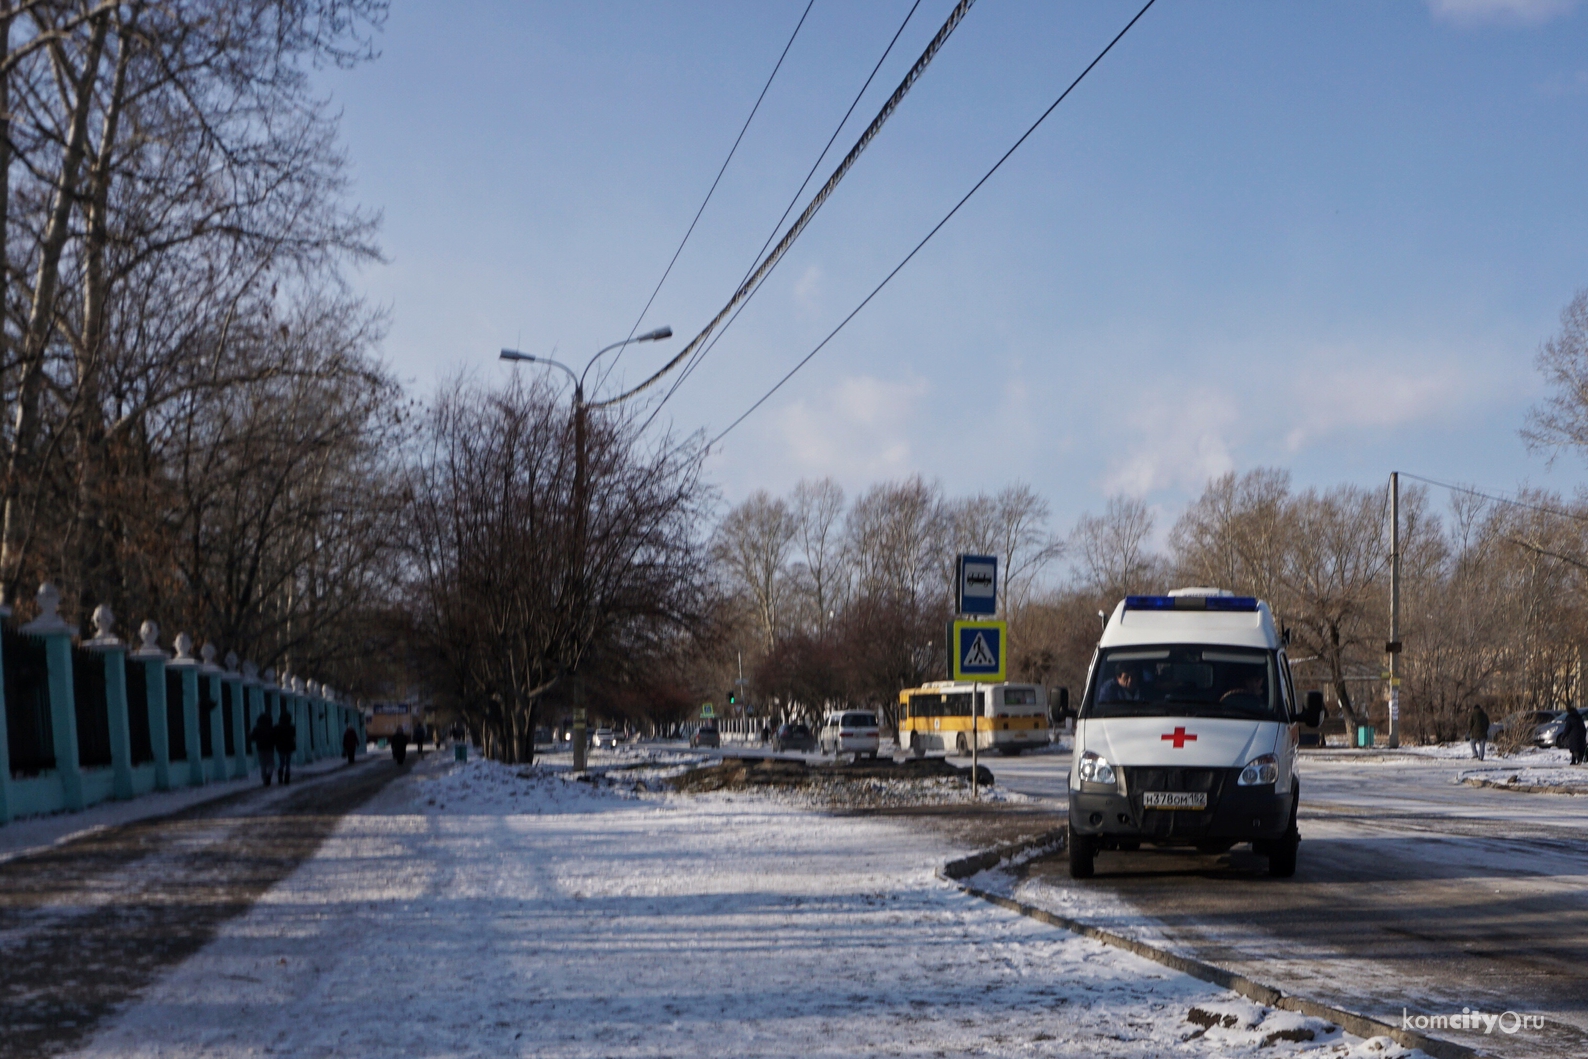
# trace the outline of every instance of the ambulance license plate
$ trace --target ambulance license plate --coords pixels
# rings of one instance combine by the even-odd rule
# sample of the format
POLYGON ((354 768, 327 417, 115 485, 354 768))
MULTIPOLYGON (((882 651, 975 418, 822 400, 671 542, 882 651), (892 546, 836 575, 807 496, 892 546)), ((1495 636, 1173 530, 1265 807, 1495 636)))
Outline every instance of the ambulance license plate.
POLYGON ((1143 792, 1143 807, 1149 809, 1182 810, 1205 810, 1207 806, 1207 794, 1203 792, 1143 792))

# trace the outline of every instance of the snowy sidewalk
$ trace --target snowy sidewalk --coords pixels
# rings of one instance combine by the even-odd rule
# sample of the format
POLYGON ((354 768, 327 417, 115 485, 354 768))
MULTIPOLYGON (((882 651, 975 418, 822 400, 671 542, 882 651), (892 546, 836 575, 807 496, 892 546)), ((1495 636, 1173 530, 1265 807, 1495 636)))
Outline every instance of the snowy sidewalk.
POLYGON ((431 761, 347 817, 315 857, 99 1033, 80 1054, 96 1056, 390 1055, 459 1056, 1019 1055, 1024 1056, 1404 1055, 1389 1040, 1355 1041, 1319 1020, 1261 1008, 1149 962, 992 907, 935 878, 935 867, 958 851, 918 823, 826 816, 753 795, 629 797, 541 772, 525 778, 492 763, 431 761))

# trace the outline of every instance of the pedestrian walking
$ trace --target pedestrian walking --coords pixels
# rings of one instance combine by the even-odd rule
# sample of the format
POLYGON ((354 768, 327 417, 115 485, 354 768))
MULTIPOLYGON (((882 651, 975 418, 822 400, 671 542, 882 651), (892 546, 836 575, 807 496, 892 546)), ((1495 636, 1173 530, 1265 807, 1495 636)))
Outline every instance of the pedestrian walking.
POLYGON ((1480 705, 1474 704, 1469 714, 1469 739, 1474 757, 1480 761, 1484 760, 1490 724, 1490 718, 1480 705))
POLYGON ((349 722, 344 732, 342 741, 343 751, 349 766, 354 765, 356 752, 358 747, 358 736, 355 727, 349 722))
POLYGON ((1583 764, 1585 757, 1585 750, 1588 750, 1588 725, 1575 705, 1567 708, 1557 742, 1566 747, 1570 754, 1570 763, 1574 765, 1583 764))
POLYGON ((421 721, 416 724, 414 731, 414 742, 418 757, 422 758, 424 753, 425 744, 428 733, 428 727, 421 721))
POLYGON ((262 712, 256 720, 250 735, 255 747, 261 772, 263 786, 270 786, 275 763, 274 727, 271 722, 268 712, 262 712))
POLYGON ((297 737, 296 728, 289 710, 283 709, 280 717, 273 728, 274 744, 278 765, 277 774, 278 782, 285 785, 290 783, 292 757, 297 747, 297 737))
POLYGON ((409 737, 405 729, 400 724, 390 738, 390 743, 394 760, 400 766, 405 764, 407 748, 409 743, 409 737))

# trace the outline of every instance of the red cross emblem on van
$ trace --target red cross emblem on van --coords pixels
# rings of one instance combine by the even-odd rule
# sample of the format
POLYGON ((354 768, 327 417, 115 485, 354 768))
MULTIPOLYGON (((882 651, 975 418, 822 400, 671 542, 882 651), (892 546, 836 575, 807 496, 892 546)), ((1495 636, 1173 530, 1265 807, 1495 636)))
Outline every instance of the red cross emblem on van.
POLYGON ((1197 740, 1197 735, 1193 734, 1188 734, 1183 726, 1178 726, 1173 733, 1162 734, 1161 739, 1165 741, 1172 741, 1176 749, 1183 748, 1186 742, 1197 740))

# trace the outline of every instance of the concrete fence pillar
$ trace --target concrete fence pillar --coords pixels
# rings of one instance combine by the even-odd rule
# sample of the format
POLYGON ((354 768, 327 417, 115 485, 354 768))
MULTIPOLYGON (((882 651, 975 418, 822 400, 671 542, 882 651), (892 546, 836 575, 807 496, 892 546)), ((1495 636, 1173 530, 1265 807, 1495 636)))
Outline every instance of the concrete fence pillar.
POLYGON ((21 632, 39 638, 45 645, 56 774, 61 784, 63 809, 79 810, 85 807, 77 734, 71 651, 72 628, 58 615, 60 596, 53 584, 46 582, 40 587, 37 597, 40 610, 38 618, 22 627, 21 632))
POLYGON ((280 688, 276 681, 276 674, 274 669, 267 669, 262 678, 263 682, 261 692, 264 708, 271 718, 273 724, 280 720, 281 714, 280 688))
POLYGON ((108 605, 100 604, 93 613, 96 635, 82 645, 85 649, 101 656, 105 671, 105 694, 112 763, 112 795, 121 801, 134 797, 132 768, 131 730, 128 707, 126 681, 126 645, 114 635, 115 618, 108 605))
MULTIPOLYGON (((245 730, 251 734, 258 719, 265 712, 265 705, 262 682, 256 665, 250 661, 245 661, 242 666, 243 682, 243 696, 245 723, 245 730)), ((257 747, 250 747, 254 755, 252 759, 245 753, 245 770, 252 767, 257 761, 257 747)))
POLYGON ((311 720, 311 725, 315 733, 313 749, 316 760, 326 757, 328 753, 328 746, 325 736, 325 727, 321 702, 317 682, 310 680, 305 682, 306 699, 311 720))
POLYGON ((306 736, 302 728, 300 715, 292 688, 293 678, 285 674, 279 679, 279 715, 291 719, 296 735, 296 746, 291 756, 291 763, 300 765, 303 761, 303 747, 306 741, 306 736))
POLYGON ((300 688, 305 715, 310 736, 308 748, 310 760, 318 760, 324 756, 323 738, 320 725, 315 692, 315 683, 311 680, 304 680, 300 688))
POLYGON ((290 719, 295 731, 296 746, 290 757, 290 763, 297 765, 304 764, 304 747, 306 739, 302 724, 302 718, 293 689, 294 677, 283 673, 278 679, 277 712, 278 718, 286 718, 290 719))
MULTIPOLYGON (((3 651, 0 651, 0 824, 9 823, 12 818, 11 767, 8 714, 4 693, 4 664, 3 651)), ((0 622, 8 622, 12 615, 12 609, 8 606, 0 605, 0 622)))
POLYGON ((212 782, 223 782, 229 778, 229 770, 225 750, 225 717, 222 682, 222 668, 213 662, 218 651, 212 643, 206 642, 201 649, 202 660, 198 675, 203 686, 200 698, 201 705, 207 704, 200 721, 209 728, 212 754, 205 777, 212 782))
POLYGON ((167 655, 158 645, 159 626, 152 621, 146 619, 139 628, 140 646, 130 657, 143 666, 151 744, 155 770, 154 789, 163 791, 172 789, 169 729, 165 674, 167 655))
POLYGON ((331 718, 331 707, 325 696, 324 685, 315 682, 314 691, 322 741, 323 755, 327 757, 333 756, 339 750, 339 732, 334 732, 331 718))
POLYGON ((229 775, 233 778, 245 778, 249 771, 249 758, 247 750, 247 707, 243 690, 243 676, 239 669, 239 660, 235 652, 229 652, 225 659, 225 671, 222 677, 223 691, 223 708, 231 731, 233 750, 229 763, 229 775))
POLYGON ((335 753, 336 745, 333 736, 329 705, 324 695, 324 686, 317 681, 309 681, 310 691, 314 705, 317 733, 317 743, 321 757, 330 757, 335 753))
POLYGON ((304 696, 304 682, 302 677, 293 676, 291 680, 290 699, 294 722, 298 735, 294 764, 305 765, 313 761, 311 742, 312 738, 304 696))
POLYGON ((185 743, 187 759, 186 782, 188 786, 203 786, 206 780, 202 751, 198 684, 199 670, 202 663, 192 654, 193 644, 191 636, 183 631, 175 639, 176 656, 167 663, 167 668, 178 670, 180 674, 185 743))

